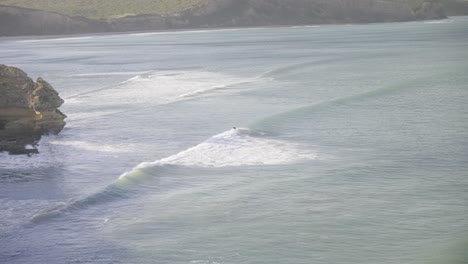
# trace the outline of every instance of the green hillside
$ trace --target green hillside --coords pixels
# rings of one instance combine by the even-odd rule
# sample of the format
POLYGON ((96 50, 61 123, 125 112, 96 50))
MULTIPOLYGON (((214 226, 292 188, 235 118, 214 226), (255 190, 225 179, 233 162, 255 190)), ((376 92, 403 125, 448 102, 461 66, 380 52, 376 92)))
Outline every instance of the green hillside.
POLYGON ((448 15, 468 15, 468 0, 440 0, 444 6, 445 9, 448 15))
POLYGON ((186 10, 202 4, 207 0, 110 0, 24 0, 0 0, 0 5, 4 5, 13 6, 50 11, 72 16, 83 16, 89 18, 108 18, 119 17, 138 14, 153 14, 166 15, 186 10))
MULTIPOLYGON (((0 0, 0 5, 14 6, 55 12, 71 16, 81 16, 93 19, 101 19, 122 17, 130 15, 147 14, 169 15, 196 7, 212 1, 213 0, 0 0)), ((376 3, 381 2, 406 2, 415 10, 419 9, 423 2, 437 1, 443 3, 445 9, 449 15, 468 14, 468 0, 375 0, 376 3)), ((353 0, 341 0, 343 4, 348 1, 353 0)), ((340 2, 340 0, 336 0, 333 2, 340 2)))

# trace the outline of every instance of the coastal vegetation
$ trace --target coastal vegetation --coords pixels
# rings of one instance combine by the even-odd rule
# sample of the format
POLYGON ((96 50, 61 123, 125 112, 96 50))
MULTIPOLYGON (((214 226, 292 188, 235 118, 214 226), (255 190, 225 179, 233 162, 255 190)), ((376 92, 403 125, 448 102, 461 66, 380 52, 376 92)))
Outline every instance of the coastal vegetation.
POLYGON ((35 9, 49 11, 71 16, 81 16, 93 19, 103 19, 119 17, 131 15, 150 14, 167 15, 183 11, 202 5, 206 0, 114 0, 110 1, 94 0, 8 0, 0 0, 0 5, 12 6, 35 9))
MULTIPOLYGON (((0 5, 11 6, 43 10, 71 16, 80 16, 92 19, 105 19, 146 14, 152 14, 166 16, 175 14, 204 6, 210 4, 210 2, 225 2, 222 0, 114 0, 110 1, 94 0, 0 0, 0 5)), ((468 0, 433 0, 429 1, 425 0, 381 0, 372 2, 406 2, 413 10, 417 10, 422 6, 424 2, 438 2, 442 3, 448 14, 468 14, 468 0)), ((331 2, 336 2, 340 4, 347 4, 344 2, 357 2, 350 0, 332 0, 331 2)), ((319 3, 323 1, 310 0, 307 2, 315 2, 319 3)))
POLYGON ((115 0, 111 1, 97 0, 0 0, 0 36, 75 34, 82 33, 117 32, 166 30, 185 29, 293 25, 391 22, 421 20, 442 19, 451 14, 468 14, 468 0, 131 0, 115 0))
POLYGON ((468 0, 440 0, 445 10, 448 15, 468 15, 468 0))

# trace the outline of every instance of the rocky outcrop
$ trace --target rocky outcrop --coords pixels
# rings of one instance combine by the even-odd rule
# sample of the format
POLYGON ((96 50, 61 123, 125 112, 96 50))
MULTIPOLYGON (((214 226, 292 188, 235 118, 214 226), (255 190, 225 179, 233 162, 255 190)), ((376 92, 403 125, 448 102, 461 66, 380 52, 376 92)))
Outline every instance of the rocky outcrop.
POLYGON ((0 6, 0 36, 35 35, 69 34, 80 33, 138 31, 177 29, 262 26, 318 24, 389 22, 446 18, 443 7, 440 1, 457 1, 455 0, 206 0, 204 5, 169 16, 149 15, 144 14, 103 20, 96 20, 79 17, 70 17, 59 14, 36 10, 13 7, 0 6))
POLYGON ((43 135, 48 134, 57 134, 64 128, 66 116, 57 109, 65 102, 60 98, 56 90, 48 83, 39 77, 36 82, 29 78, 26 73, 17 68, 4 65, 0 65, 0 151, 6 151, 14 154, 33 153, 38 151, 33 148, 25 148, 26 144, 34 146, 43 135))

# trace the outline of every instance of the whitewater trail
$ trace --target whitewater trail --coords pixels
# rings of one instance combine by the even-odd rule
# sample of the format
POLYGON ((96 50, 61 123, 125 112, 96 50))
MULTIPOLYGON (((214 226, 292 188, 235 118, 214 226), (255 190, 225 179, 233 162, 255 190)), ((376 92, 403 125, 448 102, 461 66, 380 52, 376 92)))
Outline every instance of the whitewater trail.
MULTIPOLYGON (((74 104, 81 103, 85 100, 88 105, 110 106, 117 105, 120 107, 123 105, 136 104, 140 105, 149 103, 164 104, 185 100, 190 97, 203 95, 217 90, 230 88, 234 86, 256 81, 258 78, 247 78, 207 71, 163 71, 153 72, 149 71, 138 74, 116 85, 112 85, 85 92, 67 97, 69 103, 74 104)), ((114 73, 105 73, 109 75, 114 73)))
POLYGON ((308 147, 295 143, 270 138, 265 133, 252 131, 246 128, 234 128, 214 136, 195 146, 168 157, 152 162, 143 162, 131 170, 121 175, 116 181, 97 193, 78 199, 57 207, 35 215, 32 219, 32 223, 38 223, 67 212, 85 208, 92 205, 114 200, 117 198, 126 198, 134 192, 138 193, 138 187, 156 176, 158 172, 170 170, 171 166, 176 166, 190 168, 204 168, 208 169, 212 168, 284 165, 318 159, 318 154, 308 147))

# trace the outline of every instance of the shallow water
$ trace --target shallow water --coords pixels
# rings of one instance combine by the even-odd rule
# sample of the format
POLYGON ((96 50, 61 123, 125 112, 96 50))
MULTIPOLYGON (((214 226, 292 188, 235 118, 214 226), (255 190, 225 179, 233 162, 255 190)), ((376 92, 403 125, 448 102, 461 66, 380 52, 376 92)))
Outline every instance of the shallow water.
POLYGON ((0 154, 0 263, 389 263, 466 263, 468 239, 467 211, 468 163, 468 17, 456 17, 436 23, 421 22, 311 27, 273 28, 36 38, 0 38, 0 62, 22 68, 33 78, 42 76, 58 90, 66 102, 61 108, 68 116, 66 129, 59 135, 42 138, 39 154, 31 157, 0 154))

